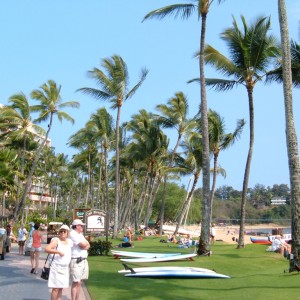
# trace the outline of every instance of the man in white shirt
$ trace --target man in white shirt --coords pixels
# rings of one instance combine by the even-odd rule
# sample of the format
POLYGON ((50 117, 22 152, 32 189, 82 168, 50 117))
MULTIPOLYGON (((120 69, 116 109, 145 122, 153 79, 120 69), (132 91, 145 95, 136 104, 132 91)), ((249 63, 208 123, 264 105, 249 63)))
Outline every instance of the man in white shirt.
POLYGON ((79 300, 80 291, 81 285, 81 280, 88 279, 89 272, 88 261, 87 263, 88 251, 86 251, 90 248, 90 244, 85 238, 83 234, 83 228, 86 224, 79 219, 75 219, 72 223, 72 230, 69 237, 73 242, 72 252, 71 257, 72 257, 70 266, 70 270, 72 282, 72 286, 71 291, 72 300, 79 300))

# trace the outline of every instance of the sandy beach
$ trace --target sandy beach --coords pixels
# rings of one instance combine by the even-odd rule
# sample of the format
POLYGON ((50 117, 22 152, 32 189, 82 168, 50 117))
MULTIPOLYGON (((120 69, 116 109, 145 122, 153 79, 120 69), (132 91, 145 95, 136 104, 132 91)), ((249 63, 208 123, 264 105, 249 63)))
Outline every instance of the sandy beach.
MULTIPOLYGON (((239 226, 216 226, 216 241, 222 241, 227 243, 236 244, 236 239, 238 239, 239 235, 239 226)), ((287 227, 276 225, 278 224, 258 224, 256 225, 245 225, 245 231, 249 233, 254 232, 258 229, 269 229, 270 234, 271 234, 273 229, 282 228, 287 228, 287 227)), ((181 228, 189 233, 193 238, 198 237, 199 237, 200 233, 200 226, 198 225, 193 225, 191 226, 185 226, 181 227, 181 228)), ((244 240, 245 244, 251 244, 250 236, 254 236, 250 234, 245 234, 244 236, 244 240)))

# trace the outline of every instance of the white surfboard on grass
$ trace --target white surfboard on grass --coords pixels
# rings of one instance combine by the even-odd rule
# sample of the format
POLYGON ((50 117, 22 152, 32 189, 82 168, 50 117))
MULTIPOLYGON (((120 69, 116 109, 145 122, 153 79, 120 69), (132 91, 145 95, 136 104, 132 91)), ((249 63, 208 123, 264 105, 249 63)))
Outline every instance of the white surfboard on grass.
POLYGON ((193 256, 194 257, 198 255, 194 253, 190 254, 184 254, 169 256, 154 257, 146 258, 148 257, 140 258, 125 258, 120 260, 123 262, 130 262, 134 263, 143 262, 141 263, 148 262, 157 262, 170 261, 186 259, 193 260, 193 256))
POLYGON ((133 257, 136 258, 147 258, 164 257, 181 255, 181 253, 153 253, 139 252, 123 251, 111 250, 112 254, 115 256, 133 257))
POLYGON ((131 277, 138 278, 136 277, 145 278, 170 278, 174 279, 178 278, 195 279, 205 279, 230 278, 230 276, 214 272, 211 272, 211 270, 207 272, 202 271, 190 270, 183 269, 181 270, 175 270, 177 271, 171 270, 161 270, 155 271, 137 272, 133 272, 127 273, 123 276, 127 277, 131 277))
POLYGON ((168 266, 156 267, 145 267, 131 268, 129 267, 125 264, 123 264, 125 268, 124 270, 119 270, 118 273, 123 274, 133 273, 148 272, 177 272, 182 271, 180 272, 189 271, 199 272, 210 273, 217 273, 213 270, 205 268, 189 267, 168 266))

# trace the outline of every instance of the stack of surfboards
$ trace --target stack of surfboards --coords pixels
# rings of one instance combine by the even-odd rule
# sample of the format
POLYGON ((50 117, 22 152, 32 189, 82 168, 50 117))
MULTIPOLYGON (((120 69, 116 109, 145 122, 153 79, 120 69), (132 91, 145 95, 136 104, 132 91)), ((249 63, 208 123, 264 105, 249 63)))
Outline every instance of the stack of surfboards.
MULTIPOLYGON (((164 278, 230 278, 230 276, 225 275, 217 273, 213 270, 203 268, 187 267, 168 266, 160 267, 150 267, 130 268, 127 264, 123 263, 125 269, 117 272, 127 277, 141 277, 164 278)), ((134 263, 143 262, 154 262, 173 261, 183 259, 191 259, 197 255, 195 254, 167 253, 144 253, 140 252, 118 251, 112 250, 113 255, 120 257, 120 256, 129 257, 121 259, 122 262, 130 262, 134 263)))

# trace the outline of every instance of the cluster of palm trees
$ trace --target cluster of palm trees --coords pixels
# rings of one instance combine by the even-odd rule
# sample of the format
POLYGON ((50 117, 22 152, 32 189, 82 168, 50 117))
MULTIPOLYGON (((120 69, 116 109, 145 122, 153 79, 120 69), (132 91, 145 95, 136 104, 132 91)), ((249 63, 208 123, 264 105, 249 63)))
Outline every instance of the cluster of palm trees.
MULTIPOLYGON (((39 101, 38 105, 30 106, 24 94, 13 95, 9 100, 10 105, 1 108, 0 115, 1 147, 0 162, 3 166, 0 187, 2 191, 14 196, 14 219, 20 218, 33 177, 48 176, 48 184, 52 195, 59 196, 67 210, 80 205, 100 208, 107 211, 107 229, 111 221, 114 225, 113 237, 128 222, 136 224, 147 224, 152 214, 153 205, 159 188, 164 190, 161 208, 158 218, 162 225, 164 220, 165 194, 167 182, 178 175, 193 175, 192 189, 184 201, 184 208, 178 220, 179 227, 189 203, 202 171, 202 224, 198 254, 202 254, 210 250, 209 233, 211 221, 212 205, 217 173, 226 174, 218 165, 219 153, 238 139, 245 124, 245 120, 238 120, 237 126, 233 133, 226 133, 223 119, 217 112, 208 110, 206 86, 211 86, 218 91, 228 91, 238 84, 246 87, 249 110, 249 148, 245 168, 241 206, 239 247, 244 247, 244 230, 245 210, 254 140, 254 106, 253 91, 257 82, 283 81, 286 113, 287 133, 287 144, 289 159, 293 208, 298 211, 300 203, 300 179, 298 147, 296 134, 294 129, 292 105, 292 84, 299 86, 299 76, 300 57, 299 46, 295 41, 289 42, 284 0, 278 0, 282 41, 280 46, 276 38, 269 33, 271 24, 268 17, 260 16, 250 25, 241 16, 242 26, 240 30, 237 20, 233 17, 233 25, 222 32, 220 37, 228 47, 230 55, 227 57, 211 46, 205 44, 206 26, 206 19, 213 0, 196 0, 191 3, 170 5, 150 12, 143 19, 147 20, 156 17, 160 19, 170 15, 187 19, 196 11, 201 24, 199 51, 195 56, 199 64, 200 77, 187 82, 200 82, 200 109, 198 114, 189 119, 187 96, 182 92, 177 92, 166 104, 158 105, 155 114, 142 110, 126 123, 120 124, 121 109, 125 101, 131 98, 147 77, 148 69, 142 69, 138 82, 130 89, 128 69, 125 62, 118 54, 102 60, 101 68, 94 68, 87 73, 97 84, 98 88, 82 87, 78 91, 97 99, 110 102, 111 108, 117 110, 115 125, 112 117, 105 108, 101 108, 92 115, 84 127, 69 138, 69 146, 77 148, 79 153, 74 156, 72 163, 67 163, 64 155, 57 156, 46 147, 54 116, 61 120, 74 121, 69 115, 59 109, 66 106, 79 107, 77 102, 60 103, 60 87, 50 80, 31 93, 31 99, 39 101), (169 140, 164 131, 165 127, 175 129, 177 133, 177 139, 173 149, 169 150, 169 140), (210 65, 226 78, 205 78, 205 63, 210 65), (46 132, 36 125, 42 121, 50 121, 46 132), (213 181, 210 185, 211 167, 211 157, 213 157, 213 181), (39 113, 38 117, 32 121, 30 113, 39 113), (36 141, 36 136, 40 136, 40 141, 36 141)), ((300 249, 300 225, 297 217, 293 217, 295 243, 294 248, 300 249)))
MULTIPOLYGON (((11 176, 3 176, 6 180, 11 179, 11 185, 1 183, 1 191, 9 194, 14 207, 15 220, 21 216, 32 181, 43 177, 44 183, 49 189, 51 198, 59 200, 54 205, 51 218, 55 218, 57 209, 70 212, 74 208, 79 206, 103 209, 108 213, 106 220, 109 224, 118 224, 118 229, 124 227, 126 223, 147 225, 152 215, 153 205, 162 182, 166 183, 182 174, 192 176, 194 182, 184 205, 186 209, 190 203, 202 169, 201 129, 199 125, 199 115, 189 118, 188 101, 184 93, 178 92, 164 104, 157 105, 157 114, 142 110, 132 116, 131 120, 118 127, 114 126, 113 118, 104 107, 92 114, 84 127, 69 137, 68 145, 77 149, 79 154, 74 155, 71 163, 64 154, 55 155, 54 150, 46 146, 52 123, 52 117, 56 114, 59 119, 65 118, 72 121, 71 117, 58 109, 66 105, 79 106, 76 102, 60 103, 59 89, 53 81, 49 82, 31 93, 31 98, 40 101, 42 105, 30 106, 26 95, 13 95, 9 100, 9 105, 0 109, 1 138, 1 153, 8 151, 16 153, 15 164, 3 158, 2 162, 7 164, 2 173, 7 169, 11 171, 11 176), (164 132, 165 128, 177 130, 177 138, 174 148, 169 150, 169 139, 164 132), (47 133, 34 123, 47 119, 47 113, 50 117, 47 133), (117 194, 121 200, 117 206, 112 189, 117 185, 117 194), (117 160, 119 160, 119 184, 116 183, 117 160), (33 120, 30 115, 39 111, 39 117, 33 120), (116 206, 118 210, 118 218, 113 212, 116 206), (119 148, 119 158, 115 152, 119 148), (118 143, 116 127, 119 133, 118 143)), ((218 165, 219 152, 232 144, 240 135, 244 122, 240 120, 234 133, 226 133, 225 123, 222 117, 215 111, 209 111, 211 151, 214 156, 214 179, 219 172, 224 172, 218 165)), ((117 104, 120 98, 126 98, 118 88, 119 77, 110 76, 108 70, 120 68, 115 74, 127 74, 121 69, 128 68, 120 56, 114 56, 108 61, 111 66, 96 79, 101 89, 82 88, 78 91, 88 92, 94 95, 103 93, 104 80, 107 86, 116 87, 115 91, 111 90, 111 102, 117 104), (116 66, 115 61, 123 61, 116 66)), ((164 210, 162 206, 158 219, 163 220, 164 210)), ((180 224, 184 216, 184 209, 178 220, 180 224)))

